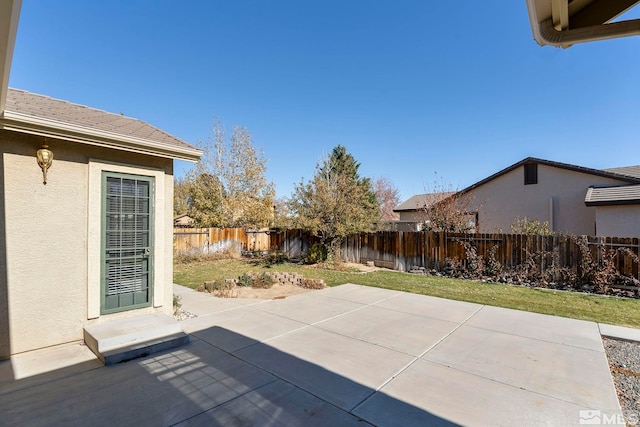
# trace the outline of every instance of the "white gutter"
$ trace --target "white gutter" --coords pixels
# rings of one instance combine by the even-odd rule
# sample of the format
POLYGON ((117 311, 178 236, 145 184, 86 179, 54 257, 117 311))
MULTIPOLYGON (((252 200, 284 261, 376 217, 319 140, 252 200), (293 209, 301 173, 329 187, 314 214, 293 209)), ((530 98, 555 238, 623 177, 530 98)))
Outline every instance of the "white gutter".
POLYGON ((0 115, 4 111, 8 89, 8 85, 12 60, 18 25, 22 0, 0 0, 0 115))
MULTIPOLYGON (((551 18, 540 23, 538 27, 538 36, 536 39, 540 45, 545 44, 565 48, 580 43, 632 36, 640 35, 640 19, 630 20, 570 30, 559 31, 555 29, 551 18)), ((533 32, 535 37, 536 31, 533 32)))
MULTIPOLYGON (((530 23, 534 39, 542 46, 549 45, 558 47, 567 48, 575 44, 631 36, 640 35, 640 20, 629 20, 598 25, 583 28, 558 30, 554 27, 552 9, 554 6, 554 1, 550 0, 526 0, 530 23)), ((563 20, 565 15, 558 17, 559 21, 563 20)), ((566 11, 566 7, 562 9, 563 15, 566 11)))
POLYGON ((0 118, 0 129, 59 139, 74 142, 155 156, 197 162, 201 157, 202 151, 192 147, 184 147, 177 145, 162 143, 146 139, 128 136, 120 134, 43 118, 8 111, 4 111, 0 118))

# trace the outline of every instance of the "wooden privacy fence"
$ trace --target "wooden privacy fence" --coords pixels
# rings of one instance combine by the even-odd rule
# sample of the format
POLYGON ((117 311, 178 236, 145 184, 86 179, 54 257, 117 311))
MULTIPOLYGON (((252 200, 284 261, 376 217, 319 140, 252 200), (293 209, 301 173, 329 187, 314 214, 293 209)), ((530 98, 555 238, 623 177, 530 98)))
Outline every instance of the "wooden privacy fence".
MULTIPOLYGON (((640 245, 638 238, 622 238, 554 235, 548 236, 509 234, 472 234, 433 232, 408 232, 386 231, 388 232, 366 233, 349 236, 341 246, 341 257, 343 261, 361 263, 372 262, 377 266, 408 272, 414 265, 440 271, 445 267, 448 259, 466 260, 467 256, 463 242, 467 242, 477 249, 477 254, 487 260, 492 255, 506 270, 513 269, 529 261, 538 263, 541 270, 554 267, 567 268, 575 272, 579 271, 582 253, 577 241, 584 238, 593 259, 599 260, 606 256, 605 251, 611 249, 628 248, 628 253, 619 253, 615 260, 617 269, 623 274, 640 279, 637 260, 640 245)), ((301 256, 317 239, 306 232, 298 230, 289 230, 271 234, 271 247, 276 248, 291 257, 301 256)))
POLYGON ((233 252, 252 251, 265 251, 269 249, 270 245, 269 230, 245 230, 241 228, 174 228, 173 232, 174 240, 174 254, 203 253, 233 252))

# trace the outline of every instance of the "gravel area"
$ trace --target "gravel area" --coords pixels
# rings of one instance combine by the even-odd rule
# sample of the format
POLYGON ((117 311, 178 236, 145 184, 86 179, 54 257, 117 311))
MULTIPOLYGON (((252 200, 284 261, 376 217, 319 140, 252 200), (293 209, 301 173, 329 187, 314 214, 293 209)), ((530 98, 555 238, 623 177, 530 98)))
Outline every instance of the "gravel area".
POLYGON ((179 307, 175 309, 174 310, 174 316, 173 316, 176 320, 181 321, 197 317, 198 316, 194 314, 186 311, 179 307))
POLYGON ((603 337, 603 341, 622 411, 625 416, 628 425, 634 426, 640 424, 640 343, 608 338, 603 337))

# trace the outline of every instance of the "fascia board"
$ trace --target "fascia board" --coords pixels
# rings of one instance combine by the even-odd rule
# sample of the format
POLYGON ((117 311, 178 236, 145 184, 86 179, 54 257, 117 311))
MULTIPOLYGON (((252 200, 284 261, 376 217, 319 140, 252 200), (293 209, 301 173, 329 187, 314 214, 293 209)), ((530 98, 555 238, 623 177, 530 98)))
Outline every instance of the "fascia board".
POLYGON ((199 160, 202 154, 202 150, 186 147, 172 146, 141 138, 132 137, 124 135, 66 123, 13 112, 5 111, 0 120, 0 129, 26 133, 46 137, 56 138, 74 142, 126 151, 195 162, 199 160))
POLYGON ((537 1, 535 0, 526 0, 529 18, 530 23, 533 35, 534 38, 539 45, 543 46, 547 43, 545 43, 540 30, 540 24, 541 20, 538 17, 538 11, 536 7, 537 1))
POLYGON ((10 72, 19 20, 22 0, 4 0, 0 2, 0 114, 4 111, 6 100, 10 72))

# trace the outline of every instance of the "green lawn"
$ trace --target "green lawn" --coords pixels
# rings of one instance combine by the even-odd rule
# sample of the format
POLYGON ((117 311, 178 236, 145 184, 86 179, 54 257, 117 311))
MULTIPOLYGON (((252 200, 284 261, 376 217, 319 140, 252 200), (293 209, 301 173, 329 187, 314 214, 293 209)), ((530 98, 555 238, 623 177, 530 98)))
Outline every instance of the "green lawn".
POLYGON ((368 273, 311 268, 293 264, 277 264, 270 267, 257 263, 253 263, 242 260, 219 260, 214 261, 187 263, 177 263, 174 267, 174 282, 194 289, 207 280, 223 280, 227 278, 236 278, 244 273, 269 271, 276 272, 300 272, 304 277, 322 279, 330 286, 350 283, 427 295, 502 307, 625 326, 640 328, 640 300, 634 300, 560 291, 533 289, 522 287, 429 276, 422 276, 387 270, 380 270, 368 273))

